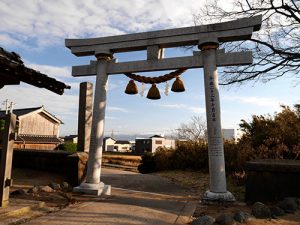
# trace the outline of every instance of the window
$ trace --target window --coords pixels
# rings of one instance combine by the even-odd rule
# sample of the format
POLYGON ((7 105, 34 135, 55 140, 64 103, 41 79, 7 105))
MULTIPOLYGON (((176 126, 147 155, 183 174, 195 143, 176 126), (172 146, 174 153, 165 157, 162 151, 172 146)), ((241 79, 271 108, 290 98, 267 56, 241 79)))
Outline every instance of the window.
POLYGON ((156 139, 155 144, 162 144, 162 141, 161 140, 157 140, 156 139))

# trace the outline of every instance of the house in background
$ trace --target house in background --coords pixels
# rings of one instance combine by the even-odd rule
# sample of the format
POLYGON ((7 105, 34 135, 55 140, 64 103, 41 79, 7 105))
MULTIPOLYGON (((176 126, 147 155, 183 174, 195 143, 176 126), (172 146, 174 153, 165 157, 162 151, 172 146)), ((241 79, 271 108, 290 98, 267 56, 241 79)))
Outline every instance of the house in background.
POLYGON ((78 142, 78 135, 67 135, 69 136, 65 136, 63 139, 64 142, 73 143, 77 144, 78 142))
POLYGON ((130 141, 124 140, 117 140, 111 137, 105 137, 103 140, 103 151, 110 152, 126 152, 131 151, 131 149, 132 145, 130 141))
MULTIPOLYGON (((63 122, 47 111, 46 111, 42 105, 41 107, 33 108, 16 109, 12 112, 17 115, 17 125, 18 129, 17 134, 17 138, 14 144, 14 148, 23 149, 51 150, 54 150, 62 141, 59 137, 59 130, 60 126, 63 122)), ((1 119, 5 118, 5 111, 0 111, 0 117, 1 119)))
POLYGON ((140 153, 149 152, 153 153, 158 149, 156 148, 162 147, 171 148, 175 148, 176 144, 174 139, 169 139, 159 135, 155 135, 148 138, 137 138, 135 141, 135 152, 140 153))
POLYGON ((114 138, 109 137, 105 137, 103 140, 103 151, 113 152, 114 150, 114 145, 116 141, 114 138))
POLYGON ((117 140, 114 145, 114 150, 115 150, 119 152, 127 152, 131 150, 131 145, 130 141, 124 140, 117 140))

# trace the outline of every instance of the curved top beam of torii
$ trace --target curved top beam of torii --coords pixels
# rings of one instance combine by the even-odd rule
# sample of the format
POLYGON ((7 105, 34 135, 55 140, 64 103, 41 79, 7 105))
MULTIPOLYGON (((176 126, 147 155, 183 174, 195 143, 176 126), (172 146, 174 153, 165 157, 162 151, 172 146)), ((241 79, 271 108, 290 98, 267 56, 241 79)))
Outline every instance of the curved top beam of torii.
MULTIPOLYGON (((141 50, 147 50, 147 60, 117 63, 116 60, 109 61, 107 67, 107 74, 114 74, 153 71, 178 69, 179 68, 199 68, 203 67, 202 52, 194 52, 193 56, 179 57, 169 58, 163 59, 162 52, 163 48, 198 45, 213 42, 230 42, 250 39, 253 31, 259 31, 262 21, 262 15, 220 23, 205 25, 148 32, 139 33, 96 38, 78 39, 65 39, 65 45, 77 56, 86 56, 91 55, 106 54, 110 55, 119 52, 127 52, 141 50)), ((217 66, 247 65, 252 63, 252 52, 243 52, 225 53, 223 49, 217 52, 217 66)), ((91 61, 90 65, 73 66, 72 71, 72 76, 86 76, 95 75, 97 70, 96 61, 91 61)))
POLYGON ((207 39, 209 37, 216 37, 221 42, 229 42, 249 39, 251 36, 253 31, 258 31, 260 28, 262 20, 262 15, 253 17, 240 19, 221 23, 189 27, 146 32, 97 38, 77 39, 65 39, 65 46, 69 48, 75 56, 83 56, 94 55, 103 51, 112 53, 134 51, 147 49, 147 46, 154 45, 158 45, 162 48, 196 45, 203 39, 207 39))

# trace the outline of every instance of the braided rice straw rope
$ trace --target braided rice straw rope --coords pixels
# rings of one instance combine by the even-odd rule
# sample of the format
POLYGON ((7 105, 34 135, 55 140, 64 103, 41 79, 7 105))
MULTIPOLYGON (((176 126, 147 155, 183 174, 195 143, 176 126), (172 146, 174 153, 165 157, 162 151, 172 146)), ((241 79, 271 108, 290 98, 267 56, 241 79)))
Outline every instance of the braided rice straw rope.
POLYGON ((179 76, 187 70, 187 68, 181 68, 177 70, 168 74, 163 75, 158 77, 150 77, 142 76, 137 74, 129 73, 124 73, 124 75, 125 75, 131 79, 132 79, 139 82, 143 83, 152 84, 162 83, 170 80, 178 76, 179 76))

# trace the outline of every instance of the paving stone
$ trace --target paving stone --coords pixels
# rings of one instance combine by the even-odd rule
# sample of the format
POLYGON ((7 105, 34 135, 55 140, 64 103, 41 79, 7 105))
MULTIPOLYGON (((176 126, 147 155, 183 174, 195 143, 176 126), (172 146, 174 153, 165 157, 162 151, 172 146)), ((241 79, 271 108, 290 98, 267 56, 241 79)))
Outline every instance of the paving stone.
POLYGON ((60 190, 61 188, 60 184, 53 182, 49 183, 48 186, 52 188, 54 190, 60 190))
POLYGON ((39 187, 37 186, 35 186, 31 188, 27 191, 28 193, 37 194, 39 191, 39 187))
POLYGON ((253 216, 256 216, 254 217, 262 219, 271 218, 271 212, 269 207, 260 202, 256 202, 252 207, 252 212, 253 216))
POLYGON ((292 213, 296 212, 296 211, 298 208, 298 206, 296 198, 289 197, 284 199, 278 203, 278 207, 279 207, 285 211, 287 213, 292 213))
POLYGON ((40 189, 40 191, 50 193, 55 191, 50 187, 48 186, 41 186, 40 189))
POLYGON ((223 214, 219 216, 216 219, 216 223, 220 225, 235 225, 236 223, 232 216, 227 214, 223 214))
POLYGON ((212 225, 215 221, 216 220, 212 217, 210 216, 204 216, 200 217, 194 220, 191 224, 192 225, 212 225))
POLYGON ((67 191, 69 190, 70 186, 68 182, 64 182, 60 185, 62 190, 67 191))
POLYGON ((271 214, 272 218, 276 219, 277 218, 280 216, 283 216, 285 214, 284 210, 277 206, 274 206, 270 208, 271 212, 271 214))
POLYGON ((239 211, 235 213, 233 218, 238 222, 242 223, 246 221, 247 217, 248 216, 244 213, 246 212, 240 211, 239 211))

